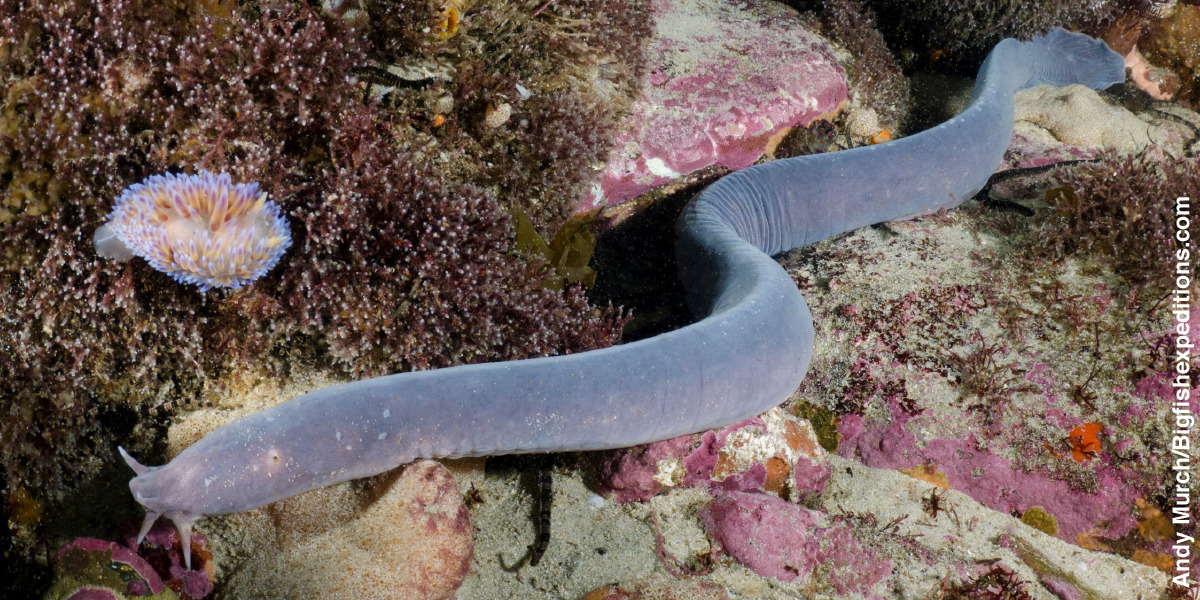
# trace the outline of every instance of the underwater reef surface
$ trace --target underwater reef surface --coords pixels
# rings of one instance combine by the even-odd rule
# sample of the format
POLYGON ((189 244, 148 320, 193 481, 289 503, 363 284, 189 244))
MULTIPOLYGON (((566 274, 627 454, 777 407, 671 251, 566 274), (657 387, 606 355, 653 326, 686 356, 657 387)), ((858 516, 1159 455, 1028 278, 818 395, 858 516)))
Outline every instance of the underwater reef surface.
MULTIPOLYGON (((1015 597, 1160 598, 1171 531, 1162 514, 1167 486, 1163 392, 1169 315, 1153 303, 1165 285, 1165 200, 1197 186, 1195 159, 1183 157, 1195 131, 1157 110, 1200 124, 1200 117, 1173 104, 1115 109, 1111 97, 1043 90, 1017 108, 1024 111, 1005 165, 1035 168, 1074 157, 1104 160, 998 183, 992 201, 924 219, 858 231, 782 258, 810 301, 820 334, 812 374, 785 409, 802 417, 825 451, 796 452, 797 438, 772 433, 773 422, 803 422, 788 414, 634 451, 653 457, 617 474, 654 488, 623 504, 597 494, 590 459, 567 456, 552 471, 555 495, 550 544, 538 567, 524 563, 536 534, 530 468, 519 459, 448 461, 458 486, 430 464, 321 490, 252 512, 203 521, 217 586, 231 598, 265 580, 327 597, 384 595, 416 569, 429 597, 620 598, 685 594, 689 597, 950 597, 1000 589, 1015 597), (795 536, 760 535, 749 548, 725 542, 755 526, 747 514, 796 527, 795 536), (428 517, 423 538, 393 523, 415 508, 428 517), (450 550, 404 564, 415 540, 450 550), (810 525, 836 532, 837 549, 805 536, 810 525), (658 472, 660 458, 666 469, 698 464, 703 477, 658 472), (835 568, 799 571, 815 557, 830 558, 835 568), (360 565, 391 578, 358 576, 360 565), (1114 144, 1136 156, 1111 154, 1114 144)), ((152 24, 183 23, 274 51, 263 62, 290 55, 258 38, 304 21, 304 37, 276 42, 297 55, 295 43, 347 44, 321 56, 356 75, 357 84, 297 70, 330 89, 286 97, 255 88, 235 97, 295 120, 337 116, 314 132, 291 128, 261 140, 268 118, 245 130, 237 114, 180 117, 168 134, 135 128, 142 151, 118 136, 93 157, 73 146, 27 157, 11 151, 20 137, 0 137, 10 190, 33 186, 3 234, 33 249, 3 276, 39 292, 34 308, 50 307, 53 291, 78 289, 52 321, 6 295, 3 307, 26 309, 0 326, 49 347, 28 362, 5 363, 4 384, 63 390, 55 373, 77 373, 68 390, 88 389, 87 368, 65 369, 62 339, 110 340, 119 331, 128 347, 109 352, 106 368, 131 370, 131 355, 155 357, 157 368, 132 369, 128 377, 172 377, 152 395, 93 388, 97 398, 22 396, 10 406, 48 440, 25 450, 36 457, 63 435, 108 439, 123 425, 144 441, 159 434, 137 413, 93 408, 110 395, 142 407, 203 389, 210 405, 171 427, 168 456, 223 420, 345 376, 393 369, 391 339, 432 365, 486 358, 487 348, 546 348, 562 326, 559 298, 589 316, 580 294, 542 292, 554 273, 488 254, 507 270, 486 281, 543 303, 507 324, 542 328, 532 339, 498 336, 493 347, 465 349, 452 333, 474 333, 478 322, 429 322, 423 336, 441 326, 451 343, 402 332, 423 300, 432 320, 463 297, 447 295, 433 265, 408 280, 376 265, 408 265, 379 236, 445 250, 417 255, 441 260, 452 246, 433 234, 492 235, 482 248, 504 254, 515 242, 504 222, 513 206, 547 237, 597 177, 617 121, 607 110, 633 101, 626 70, 652 73, 665 64, 590 60, 586 18, 641 36, 649 31, 650 13, 556 1, 527 3, 339 3, 319 15, 285 3, 258 3, 300 12, 235 13, 226 3, 181 3, 152 24), (262 169, 306 241, 245 296, 185 296, 149 268, 104 265, 88 254, 91 233, 119 189, 157 167, 168 171, 183 156, 211 168, 262 169), (171 307, 177 355, 153 355, 147 333, 122 321, 81 332, 75 303, 106 288, 116 308, 149 320, 171 307), (419 236, 377 231, 388 184, 436 205, 406 218, 419 236), (343 331, 313 369, 320 339, 288 324, 293 311, 321 305, 339 288, 360 304, 317 315, 312 328, 343 331), (92 178, 74 209, 56 173, 84 173, 99 166, 128 175, 120 184, 92 178), (539 96, 522 69, 496 72, 496 64, 554 73, 556 55, 583 63, 539 96), (570 188, 559 206, 505 197, 523 184, 539 193, 570 188), (508 179, 504 170, 561 160, 590 168, 590 177, 543 167, 508 179), (486 63, 442 75, 437 64, 477 53, 486 63), (521 59, 496 39, 545 44, 521 59), (388 297, 368 293, 381 283, 409 285, 388 297), (230 377, 230 361, 260 376, 230 377), (13 372, 14 365, 41 365, 46 373, 13 372), (67 258, 46 285, 49 260, 67 258), (424 69, 414 74, 399 68, 407 57, 424 69), (562 145, 532 143, 558 133, 562 145)), ((872 79, 850 81, 851 103, 832 131, 796 130, 842 146, 861 144, 895 107, 863 103, 872 79)), ((9 475, 6 496, 10 528, 34 538, 48 509, 37 479, 9 475)), ((36 98, 39 71, 13 50, 15 36, 2 38, 0 63, 21 76, 7 97, 36 98)), ((166 67, 116 65, 118 89, 169 91, 166 67), (138 89, 140 69, 157 75, 138 89)), ((39 113, 36 101, 4 104, 7 129, 56 113, 39 113)), ((831 35, 831 13, 854 14, 858 3, 831 2, 808 22, 831 35)), ((573 349, 615 338, 620 328, 609 321, 587 321, 595 335, 573 349)), ((123 470, 106 496, 129 505, 123 470)), ((81 459, 97 462, 108 454, 81 441, 81 459)), ((148 119, 122 99, 116 118, 148 119)), ((136 2, 115 17, 146 16, 136 2)), ((91 534, 77 523, 67 536, 91 534)), ((75 350, 84 368, 92 355, 75 350)))
MULTIPOLYGON (((1162 406, 1150 392, 1167 365, 1162 342, 1169 316, 1151 309, 1165 281, 1150 264, 1165 265, 1163 201, 1170 190, 1192 188, 1183 147, 1195 138, 1187 126, 1148 110, 1135 113, 1100 95, 1033 90, 1018 108, 1023 116, 1005 166, 1036 167, 1081 157, 1105 160, 998 182, 989 201, 942 215, 856 232, 782 258, 812 301, 822 338, 812 375, 786 409, 804 417, 825 451, 794 452, 786 435, 771 435, 772 423, 796 420, 779 416, 640 449, 645 460, 611 454, 616 478, 641 486, 635 498, 597 495, 589 460, 567 457, 553 471, 555 503, 548 551, 536 568, 526 563, 536 533, 530 473, 521 458, 451 461, 475 530, 472 565, 456 598, 511 597, 653 597, 684 585, 698 596, 788 598, 816 591, 829 597, 925 597, 933 590, 1001 590, 1037 597, 1159 597, 1167 580, 1158 568, 1169 534, 1162 531, 1164 470, 1162 406), (759 536, 749 548, 723 542, 754 528, 744 515, 797 526, 797 536, 759 536), (836 547, 804 536, 809 525, 835 532, 836 547), (816 556, 833 564, 872 567, 799 570, 816 556), (1138 158, 1112 153, 1107 146, 1122 145, 1138 158), (1023 204, 1030 216, 1004 202, 1023 204)), ((272 520, 270 507, 242 515, 208 520, 201 527, 217 544, 218 562, 271 546, 273 532, 248 523, 272 520)), ((196 411, 172 430, 172 452, 253 405, 275 403, 300 391, 265 387, 221 407, 196 411)), ((339 485, 332 494, 364 493, 362 482, 339 485)), ((838 130, 838 144, 864 143, 863 136, 838 130)))
POLYGON ((735 170, 749 166, 777 145, 791 127, 804 127, 839 110, 847 95, 845 76, 826 40, 802 30, 800 14, 774 2, 749 2, 736 5, 720 1, 675 2, 660 0, 651 3, 656 30, 647 51, 651 65, 638 96, 621 123, 622 129, 597 188, 579 210, 619 204, 664 183, 714 164, 735 170))
MULTIPOLYGON (((1172 425, 1165 393, 1171 315, 1158 302, 1171 284, 1171 214, 1176 196, 1198 189, 1200 168, 1193 153, 1200 117, 1177 104, 1151 102, 1126 88, 1109 95, 1071 88, 1027 90, 1019 101, 1017 130, 1002 169, 1029 168, 1032 172, 996 183, 990 199, 972 208, 853 234, 790 254, 784 260, 812 302, 822 341, 810 376, 797 395, 793 410, 810 418, 831 451, 888 471, 853 466, 853 479, 836 467, 824 491, 812 500, 838 517, 856 521, 859 535, 872 531, 894 565, 882 597, 924 597, 934 587, 944 594, 1003 589, 1043 597, 1164 597, 1174 535, 1165 513, 1172 488, 1168 443, 1172 425), (1078 158, 1098 161, 1039 172, 1041 167, 1078 158), (1078 561, 1098 561, 1081 571, 1078 561), (975 563, 985 555, 1000 562, 975 563)), ((705 435, 655 444, 607 459, 598 475, 620 485, 605 487, 625 510, 650 526, 658 566, 624 570, 625 585, 598 588, 595 597, 652 597, 650 580, 664 572, 721 582, 731 594, 782 598, 813 591, 750 575, 718 553, 695 514, 724 493, 720 486, 699 490, 678 469, 710 443, 705 435)), ((582 578, 591 571, 573 561, 638 534, 614 523, 613 544, 563 541, 567 549, 558 576, 582 578)), ((764 462, 727 481, 737 490, 764 479, 764 462)), ((583 521, 590 512, 586 493, 570 497, 583 521)), ((815 576, 816 588, 838 598, 833 580, 815 576)), ((464 598, 485 589, 469 577, 464 598)), ((732 556, 751 569, 755 558, 732 556)), ((504 578, 480 574, 491 585, 504 578)), ((577 589, 563 582, 555 593, 577 589)))
POLYGON ((314 372, 342 379, 455 364, 576 352, 617 342, 625 320, 616 310, 590 307, 579 283, 568 283, 541 257, 521 250, 512 222, 516 214, 550 238, 588 188, 593 165, 609 152, 618 112, 629 104, 644 69, 640 43, 651 27, 638 0, 563 1, 545 9, 514 2, 346 2, 323 11, 300 1, 117 0, 56 2, 1 0, 0 9, 0 348, 0 468, 6 512, 5 565, 26 565, 6 582, 23 590, 40 586, 56 547, 76 535, 101 536, 128 513, 121 492, 103 496, 104 504, 87 501, 127 474, 112 472, 118 442, 140 455, 161 453, 166 418, 182 407, 208 404, 257 384, 314 372), (121 264, 101 259, 90 242, 124 188, 155 174, 205 171, 257 184, 279 207, 294 242, 269 274, 234 293, 182 285, 138 258, 121 264))

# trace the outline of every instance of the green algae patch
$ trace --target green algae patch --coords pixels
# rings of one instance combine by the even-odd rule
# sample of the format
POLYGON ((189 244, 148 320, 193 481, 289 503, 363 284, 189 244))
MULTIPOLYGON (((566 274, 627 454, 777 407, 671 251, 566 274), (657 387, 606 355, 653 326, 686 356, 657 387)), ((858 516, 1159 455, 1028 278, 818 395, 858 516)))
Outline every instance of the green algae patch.
POLYGON ((1026 511, 1021 518, 1022 522, 1049 535, 1054 536, 1058 534, 1058 526, 1056 518, 1040 506, 1033 506, 1026 511))
POLYGON ((514 210, 512 214, 516 231, 516 251, 528 259, 541 259, 554 272, 552 276, 548 276, 542 285, 548 289, 559 290, 571 284, 579 284, 590 289, 596 282, 596 272, 588 265, 596 246, 596 237, 589 227, 600 211, 596 210, 574 215, 561 226, 551 241, 547 242, 537 231, 530 217, 520 210, 514 210))

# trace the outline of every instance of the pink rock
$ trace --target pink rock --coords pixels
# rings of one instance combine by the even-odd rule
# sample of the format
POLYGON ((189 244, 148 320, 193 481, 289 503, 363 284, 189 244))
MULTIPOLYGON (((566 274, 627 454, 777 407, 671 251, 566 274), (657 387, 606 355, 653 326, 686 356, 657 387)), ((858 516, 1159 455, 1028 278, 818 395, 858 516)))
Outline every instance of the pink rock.
POLYGON ((802 499, 820 493, 824 490, 833 469, 827 460, 804 457, 799 457, 793 467, 793 478, 792 483, 793 489, 798 499, 802 499))
POLYGON ((836 526, 816 530, 816 535, 820 542, 820 549, 817 554, 819 561, 818 570, 822 578, 834 587, 839 595, 858 593, 867 594, 878 583, 890 577, 892 570, 891 561, 879 553, 862 545, 853 535, 850 527, 836 526))
POLYGON ((1086 597, 1084 593, 1078 589, 1075 585, 1063 579, 1051 577, 1041 578, 1041 584, 1056 595, 1063 600, 1082 600, 1086 597))
MULTIPOLYGON (((145 557, 155 568, 165 581, 166 585, 180 594, 183 598, 197 599, 205 597, 214 590, 212 571, 214 567, 211 561, 212 555, 206 538, 202 533, 194 532, 191 541, 192 570, 187 569, 184 564, 181 540, 175 527, 165 519, 159 519, 147 534, 139 549, 139 555, 145 557)), ((136 535, 132 533, 125 539, 128 546, 133 547, 136 542, 136 535)))
POLYGON ((658 474, 660 461, 679 458, 687 454, 691 449, 696 439, 696 435, 687 435, 638 447, 628 451, 622 450, 608 456, 599 467, 597 474, 598 490, 601 495, 613 495, 616 502, 623 503, 634 501, 645 501, 662 491, 664 485, 654 478, 658 474))
POLYGON ((625 133, 620 137, 598 189, 579 207, 579 211, 621 203, 663 183, 707 166, 718 165, 736 169, 748 166, 765 153, 770 141, 787 127, 804 126, 838 109, 848 94, 844 73, 825 40, 803 29, 796 12, 777 3, 752 0, 732 4, 715 0, 652 0, 656 29, 649 51, 652 70, 643 85, 641 96, 624 121, 625 133))
POLYGON ((683 460, 686 474, 682 483, 685 487, 701 487, 712 490, 741 491, 767 491, 795 501, 822 491, 832 471, 810 423, 778 410, 771 410, 763 415, 732 424, 717 432, 706 432, 699 447, 683 460))
POLYGON ((818 545, 812 537, 817 527, 819 513, 772 496, 742 492, 725 492, 699 513, 702 523, 720 548, 756 573, 785 581, 809 578, 816 564, 818 545))
POLYGON ((1056 164, 1066 161, 1093 159, 1098 154, 1098 150, 1057 143, 1052 143, 1028 137, 1020 133, 1015 133, 1001 165, 998 170, 1003 170, 1019 168, 1033 168, 1056 164))
POLYGON ((722 450, 726 449, 730 435, 740 431, 749 430, 765 433, 767 429, 765 423, 761 419, 754 417, 730 425, 718 431, 708 431, 703 434, 700 446, 682 460, 686 474, 682 483, 686 487, 700 487, 716 490, 739 491, 755 491, 761 489, 767 478, 767 469, 761 462, 749 457, 744 459, 722 457, 722 450))
POLYGON ((194 599, 204 598, 214 590, 214 585, 210 578, 204 571, 196 570, 188 570, 183 567, 172 567, 171 572, 172 578, 168 583, 173 589, 177 589, 182 597, 194 599))
POLYGON ((60 548, 55 557, 55 568, 60 577, 73 575, 85 572, 92 564, 103 563, 106 567, 110 565, 124 565, 122 571, 130 573, 126 581, 129 593, 137 595, 156 594, 161 593, 165 588, 163 581, 150 563, 130 549, 116 542, 92 538, 78 538, 60 548))
POLYGON ((917 465, 937 465, 937 469, 944 472, 951 486, 994 510, 1005 513, 1021 513, 1038 504, 1057 519, 1059 529, 1057 537, 1073 543, 1078 534, 1091 531, 1093 527, 1101 526, 1106 537, 1119 537, 1129 532, 1136 524, 1129 509, 1137 498, 1146 494, 1138 482, 1111 465, 1099 465, 1094 468, 1098 491, 1091 493, 1075 489, 1067 482, 1039 472, 1025 472, 1006 458, 981 449, 980 440, 973 434, 964 439, 932 439, 918 445, 915 435, 905 428, 911 416, 894 411, 890 422, 866 428, 860 416, 846 417, 839 426, 839 455, 856 459, 870 467, 886 469, 912 468, 917 465))
POLYGON ((760 417, 749 418, 721 429, 702 433, 695 448, 697 436, 691 435, 651 444, 610 456, 599 468, 597 477, 600 494, 614 494, 616 502, 645 501, 668 486, 697 487, 713 491, 764 491, 797 500, 822 491, 832 471, 810 423, 774 408, 760 417))
POLYGON ((807 581, 817 572, 822 580, 834 586, 840 594, 859 593, 868 594, 877 584, 891 575, 891 561, 862 546, 854 537, 850 529, 842 526, 818 527, 824 515, 772 495, 740 492, 724 492, 699 512, 700 519, 718 547, 757 574, 787 581, 807 581))

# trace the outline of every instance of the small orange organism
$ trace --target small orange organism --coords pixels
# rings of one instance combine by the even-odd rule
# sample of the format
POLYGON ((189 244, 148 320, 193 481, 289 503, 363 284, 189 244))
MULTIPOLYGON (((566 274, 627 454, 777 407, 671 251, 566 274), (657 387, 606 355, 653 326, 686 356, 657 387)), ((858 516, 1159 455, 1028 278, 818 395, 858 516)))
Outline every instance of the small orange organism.
POLYGON ((445 119, 444 115, 440 114, 435 114, 431 120, 432 126, 436 128, 441 126, 445 123, 445 119))
POLYGON ((1101 448, 1101 444, 1098 437, 1103 428, 1100 423, 1085 423, 1071 430, 1068 438, 1072 448, 1073 458, 1078 464, 1096 457, 1101 448))
POLYGON ((890 131, 885 129, 880 131, 871 137, 871 144, 879 144, 893 140, 892 139, 892 135, 890 131))
POLYGON ((439 20, 431 27, 430 31, 436 35, 439 39, 447 39, 453 36, 457 31, 459 20, 459 14, 455 7, 450 6, 443 9, 438 16, 439 20))

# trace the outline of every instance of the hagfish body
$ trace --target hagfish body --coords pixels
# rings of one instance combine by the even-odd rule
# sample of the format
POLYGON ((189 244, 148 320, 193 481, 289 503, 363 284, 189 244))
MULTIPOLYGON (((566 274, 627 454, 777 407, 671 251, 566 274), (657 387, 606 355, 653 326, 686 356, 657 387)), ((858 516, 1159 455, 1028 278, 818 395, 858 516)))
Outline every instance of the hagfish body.
POLYGON ((687 327, 634 343, 580 354, 398 374, 321 389, 220 427, 160 467, 144 467, 122 452, 137 474, 129 487, 148 512, 145 531, 161 513, 174 520, 186 542, 196 518, 254 508, 310 489, 383 472, 415 459, 627 447, 722 426, 760 413, 785 400, 801 382, 811 359, 814 332, 807 306, 788 274, 769 256, 872 223, 920 215, 959 204, 980 189, 999 164, 1012 134, 1015 90, 1042 83, 1102 88, 1124 81, 1123 59, 1100 42, 1080 34, 1058 30, 1029 42, 1002 40, 982 65, 972 100, 966 111, 933 129, 886 144, 775 161, 736 172, 709 186, 691 201, 677 222, 678 256, 691 307, 703 319, 687 327))

